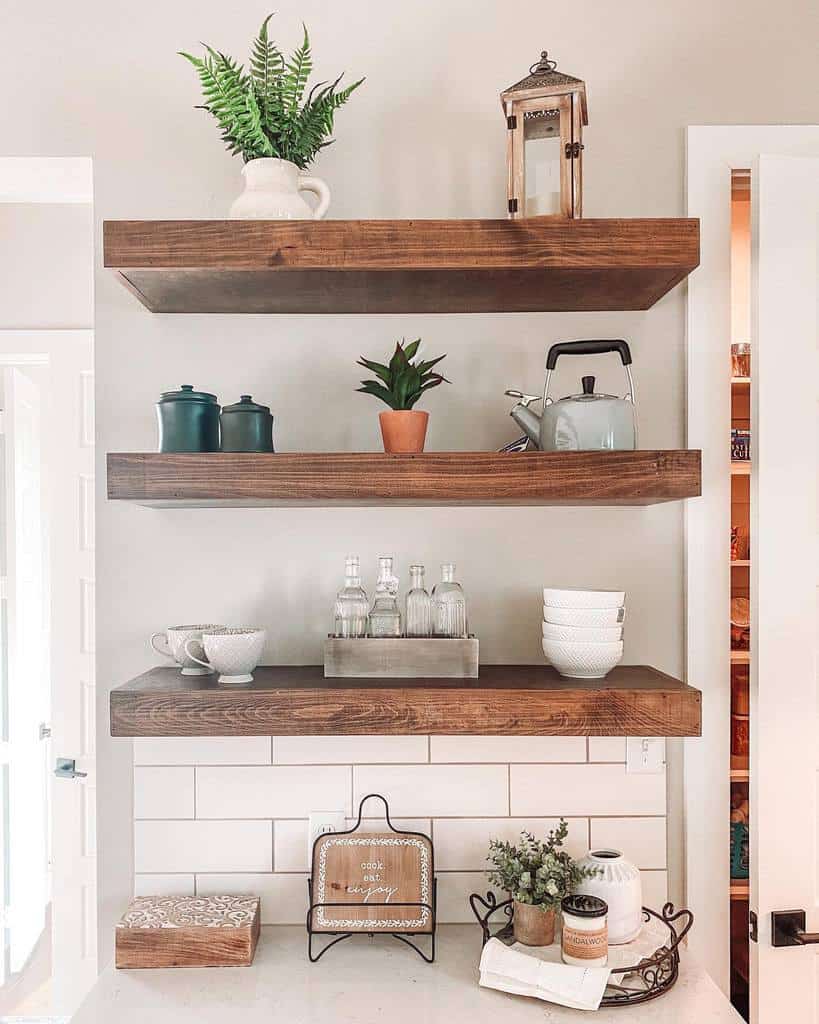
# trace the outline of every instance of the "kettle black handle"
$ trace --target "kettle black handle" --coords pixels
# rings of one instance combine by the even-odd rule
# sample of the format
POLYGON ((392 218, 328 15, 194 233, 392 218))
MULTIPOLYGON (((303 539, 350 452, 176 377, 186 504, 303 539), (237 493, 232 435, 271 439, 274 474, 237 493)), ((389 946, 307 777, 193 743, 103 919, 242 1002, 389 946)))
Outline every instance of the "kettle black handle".
POLYGON ((547 354, 546 366, 547 370, 553 370, 560 355, 593 355, 611 352, 619 352, 623 366, 631 365, 632 360, 628 343, 624 340, 580 340, 571 342, 563 342, 552 345, 547 354))

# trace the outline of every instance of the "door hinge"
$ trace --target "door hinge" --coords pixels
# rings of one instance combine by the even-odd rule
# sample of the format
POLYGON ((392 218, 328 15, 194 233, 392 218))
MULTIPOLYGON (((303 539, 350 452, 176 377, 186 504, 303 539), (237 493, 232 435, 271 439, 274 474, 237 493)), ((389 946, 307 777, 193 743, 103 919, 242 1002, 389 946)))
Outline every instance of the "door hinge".
POLYGON ((508 213, 514 213, 518 212, 518 200, 515 198, 508 200, 508 213))
POLYGON ((584 148, 580 142, 574 141, 576 142, 567 142, 565 145, 565 155, 566 159, 574 159, 579 157, 582 149, 584 148))
POLYGON ((754 942, 758 942, 758 921, 756 912, 750 910, 749 917, 749 939, 754 942))
POLYGON ((507 117, 507 128, 510 130, 515 130, 517 127, 517 119, 516 115, 511 115, 507 117))

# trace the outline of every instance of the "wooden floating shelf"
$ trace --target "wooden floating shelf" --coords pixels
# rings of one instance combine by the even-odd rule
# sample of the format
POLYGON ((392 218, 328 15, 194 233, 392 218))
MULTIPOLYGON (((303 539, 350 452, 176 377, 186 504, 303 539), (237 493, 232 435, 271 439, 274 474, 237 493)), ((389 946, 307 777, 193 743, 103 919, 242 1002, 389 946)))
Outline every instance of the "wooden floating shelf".
POLYGON ((731 650, 730 653, 730 664, 750 664, 750 651, 731 650))
POLYGON ((732 461, 731 466, 731 476, 750 476, 751 470, 751 463, 748 461, 732 461))
POLYGON ((316 453, 294 454, 248 453, 112 453, 108 455, 108 497, 154 507, 248 506, 471 505, 645 505, 697 496, 701 493, 700 451, 673 450, 663 451, 569 452, 539 453, 445 452, 390 456, 382 453, 316 453))
POLYGON ((616 310, 647 310, 699 264, 699 222, 695 219, 618 219, 574 220, 540 217, 518 220, 106 221, 103 228, 104 265, 117 271, 124 285, 153 313, 461 313, 616 310))
POLYGON ((730 561, 731 568, 750 568, 751 563, 749 559, 736 559, 730 561))
POLYGON ((478 680, 404 679, 325 679, 322 666, 259 666, 247 687, 219 687, 213 677, 189 677, 172 668, 155 668, 110 691, 111 736, 322 735, 432 734, 437 735, 606 735, 695 736, 701 734, 701 692, 678 680, 647 666, 618 666, 604 680, 565 680, 550 666, 482 666, 478 680))

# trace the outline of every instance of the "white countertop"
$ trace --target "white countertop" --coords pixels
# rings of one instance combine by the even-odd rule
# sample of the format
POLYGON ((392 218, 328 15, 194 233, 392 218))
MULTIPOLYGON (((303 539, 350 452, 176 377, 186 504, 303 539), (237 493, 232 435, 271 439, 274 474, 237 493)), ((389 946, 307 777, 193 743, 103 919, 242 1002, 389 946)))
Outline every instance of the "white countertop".
POLYGON ((436 963, 427 965, 414 952, 391 937, 354 937, 335 946, 316 964, 308 963, 306 931, 300 927, 264 927, 252 967, 148 970, 105 970, 71 1024, 222 1024, 231 1020, 241 1024, 388 1024, 517 1024, 546 1021, 550 1024, 575 1024, 585 1017, 603 1024, 739 1024, 741 1018, 701 968, 684 956, 679 981, 669 993, 642 1006, 604 1010, 591 1014, 478 987, 477 966, 480 954, 480 933, 476 926, 439 926, 436 963))

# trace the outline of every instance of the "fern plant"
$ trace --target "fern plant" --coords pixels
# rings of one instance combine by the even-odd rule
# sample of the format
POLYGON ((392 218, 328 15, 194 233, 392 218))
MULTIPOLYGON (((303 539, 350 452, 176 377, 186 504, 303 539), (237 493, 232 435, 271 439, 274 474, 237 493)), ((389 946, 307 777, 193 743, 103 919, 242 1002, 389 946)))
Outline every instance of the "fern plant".
POLYGON ((335 113, 363 82, 363 78, 344 88, 339 88, 342 75, 331 83, 323 82, 314 85, 305 100, 304 96, 313 65, 308 31, 305 25, 302 43, 288 59, 269 36, 268 27, 272 15, 267 15, 253 44, 248 69, 229 56, 203 43, 205 54, 201 58, 180 50, 180 55, 189 61, 198 73, 205 101, 200 107, 213 115, 220 129, 222 140, 231 154, 241 153, 245 161, 263 157, 272 157, 290 161, 302 169, 307 168, 320 150, 331 144, 335 113))
POLYGON ((362 387, 355 390, 377 397, 394 410, 411 410, 424 392, 445 382, 450 383, 444 376, 431 369, 445 358, 445 354, 431 360, 412 362, 416 355, 421 342, 420 338, 405 346, 402 342, 397 343, 394 354, 387 365, 361 357, 356 363, 375 374, 378 380, 361 380, 362 387))

